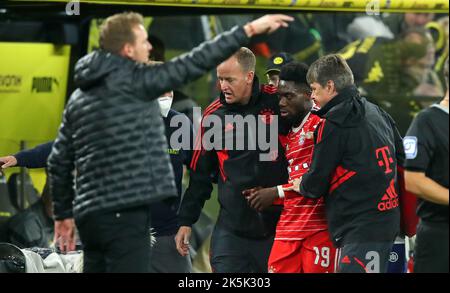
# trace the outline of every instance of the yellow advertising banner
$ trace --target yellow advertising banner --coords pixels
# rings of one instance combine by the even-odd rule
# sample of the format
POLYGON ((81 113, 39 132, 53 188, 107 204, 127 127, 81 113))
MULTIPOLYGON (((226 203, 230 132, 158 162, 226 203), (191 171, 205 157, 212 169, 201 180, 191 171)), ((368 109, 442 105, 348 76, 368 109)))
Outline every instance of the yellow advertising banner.
MULTIPOLYGON (((302 10, 335 11, 352 11, 372 13, 376 11, 383 12, 427 12, 448 13, 449 9, 449 4, 448 0, 70 0, 39 0, 39 2, 69 2, 107 4, 149 5, 168 6, 203 7, 228 8, 283 9, 302 10)), ((14 0, 17 1, 29 1, 27 0, 14 0)))
MULTIPOLYGON (((70 46, 38 43, 20 43, 0 42, 0 104, 1 114, 0 131, 0 156, 13 154, 20 150, 20 142, 24 140, 27 148, 55 139, 60 124, 65 103, 69 68, 70 46)), ((35 185, 40 187, 44 183, 40 182, 35 185)), ((9 171, 17 172, 17 169, 9 171)))

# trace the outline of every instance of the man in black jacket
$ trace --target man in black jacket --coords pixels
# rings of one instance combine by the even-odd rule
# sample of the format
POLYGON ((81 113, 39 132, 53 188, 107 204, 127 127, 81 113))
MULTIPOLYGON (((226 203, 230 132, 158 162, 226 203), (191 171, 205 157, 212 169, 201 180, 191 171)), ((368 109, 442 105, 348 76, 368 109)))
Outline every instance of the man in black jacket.
POLYGON ((447 90, 442 101, 420 112, 415 118, 404 139, 406 157, 405 170, 405 177, 406 189, 416 195, 419 199, 417 209, 417 215, 421 218, 417 230, 414 258, 414 272, 421 273, 449 273, 449 267, 449 139, 449 92, 448 88, 449 62, 448 57, 444 68, 447 90))
MULTIPOLYGON (((260 84, 254 73, 256 60, 254 54, 248 48, 241 48, 237 53, 217 67, 217 75, 221 90, 220 98, 211 104, 203 114, 201 130, 196 141, 198 148, 195 148, 191 164, 190 182, 183 199, 179 214, 180 228, 176 236, 177 248, 181 255, 187 255, 192 224, 197 221, 204 204, 210 196, 212 189, 211 174, 218 173, 218 195, 220 210, 216 226, 211 239, 210 257, 212 270, 219 273, 254 272, 267 272, 267 261, 273 241, 275 228, 280 213, 273 211, 259 213, 249 206, 242 191, 255 186, 268 187, 283 183, 287 178, 287 163, 274 152, 271 160, 265 161, 259 155, 270 150, 263 150, 260 145, 251 148, 252 136, 256 140, 255 131, 261 126, 269 128, 274 125, 279 112, 276 88, 260 84), (213 137, 213 146, 209 148, 207 133, 218 127, 219 135, 213 137), (255 126, 250 122, 245 124, 249 128, 242 129, 238 119, 244 121, 255 121, 255 126)), ((277 135, 275 135, 275 148, 278 143, 277 135)), ((278 133, 278 127, 274 132, 278 133)))
POLYGON ((5 169, 11 167, 17 166, 29 168, 45 168, 47 164, 47 160, 50 153, 53 145, 53 141, 36 146, 32 149, 28 150, 23 150, 13 155, 5 156, 0 158, 0 163, 3 163, 0 169, 5 169))
POLYGON ((311 168, 301 179, 299 185, 294 188, 303 196, 312 198, 325 197, 327 219, 332 239, 340 251, 338 272, 386 272, 389 254, 399 230, 399 203, 397 179, 397 164, 402 165, 404 158, 402 140, 391 117, 381 109, 360 96, 354 84, 352 72, 343 58, 338 55, 329 55, 321 58, 311 65, 307 77, 312 89, 312 98, 322 109, 312 112, 323 118, 323 122, 316 128, 314 151, 311 168))
POLYGON ((242 27, 237 27, 187 54, 161 65, 145 66, 151 49, 141 15, 134 13, 122 13, 106 18, 100 32, 100 49, 79 60, 75 67, 75 83, 78 87, 66 105, 61 126, 48 161, 48 166, 54 205, 55 237, 62 251, 74 250, 74 217, 83 244, 85 272, 148 272, 150 248, 150 203, 166 199, 177 195, 159 108, 155 99, 166 92, 200 76, 227 58, 248 41, 252 35, 271 32, 286 24, 292 18, 282 15, 267 15, 242 27))

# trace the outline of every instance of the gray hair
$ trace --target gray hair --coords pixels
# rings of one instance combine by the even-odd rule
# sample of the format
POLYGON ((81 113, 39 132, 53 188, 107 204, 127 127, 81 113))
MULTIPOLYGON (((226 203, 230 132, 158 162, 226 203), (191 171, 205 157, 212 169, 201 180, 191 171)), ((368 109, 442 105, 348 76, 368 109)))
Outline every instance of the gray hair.
POLYGON ((336 91, 339 92, 343 89, 354 84, 354 79, 353 74, 350 68, 347 63, 341 55, 333 54, 324 56, 313 62, 308 71, 307 76, 307 80, 310 85, 315 82, 319 83, 323 87, 325 87, 328 81, 332 80, 335 85, 336 91))

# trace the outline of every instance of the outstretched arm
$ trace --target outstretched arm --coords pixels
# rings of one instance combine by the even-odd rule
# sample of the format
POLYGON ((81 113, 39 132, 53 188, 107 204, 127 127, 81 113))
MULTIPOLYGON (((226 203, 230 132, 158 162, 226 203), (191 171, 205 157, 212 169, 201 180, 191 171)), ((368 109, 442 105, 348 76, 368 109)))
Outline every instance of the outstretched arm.
POLYGON ((289 22, 293 20, 292 17, 280 14, 266 15, 251 22, 241 27, 236 27, 219 35, 215 39, 203 43, 189 52, 163 64, 151 66, 136 65, 133 75, 134 92, 142 99, 154 99, 166 92, 196 79, 200 77, 234 54, 239 48, 245 45, 249 42, 250 38, 256 35, 272 33, 281 27, 287 27, 289 22))

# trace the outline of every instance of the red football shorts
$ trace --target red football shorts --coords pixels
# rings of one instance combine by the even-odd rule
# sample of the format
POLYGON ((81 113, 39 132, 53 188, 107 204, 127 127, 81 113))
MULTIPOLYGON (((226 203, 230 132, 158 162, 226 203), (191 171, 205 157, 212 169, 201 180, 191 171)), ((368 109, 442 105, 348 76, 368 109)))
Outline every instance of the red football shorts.
POLYGON ((268 263, 268 271, 271 273, 334 273, 335 265, 335 257, 336 251, 329 237, 328 231, 321 231, 303 240, 275 240, 271 252, 268 263))

